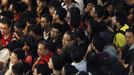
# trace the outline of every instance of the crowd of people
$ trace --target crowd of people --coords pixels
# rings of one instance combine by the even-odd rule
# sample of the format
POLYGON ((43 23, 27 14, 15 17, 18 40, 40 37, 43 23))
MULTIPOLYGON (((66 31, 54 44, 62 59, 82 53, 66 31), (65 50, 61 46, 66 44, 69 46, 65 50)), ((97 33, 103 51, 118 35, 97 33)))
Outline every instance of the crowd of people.
POLYGON ((0 75, 134 75, 134 0, 0 0, 0 75))

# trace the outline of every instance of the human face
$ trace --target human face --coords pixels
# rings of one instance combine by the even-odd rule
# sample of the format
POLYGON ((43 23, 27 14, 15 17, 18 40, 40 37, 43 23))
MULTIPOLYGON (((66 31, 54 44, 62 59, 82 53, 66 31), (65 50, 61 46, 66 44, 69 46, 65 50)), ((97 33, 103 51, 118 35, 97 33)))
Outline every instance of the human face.
POLYGON ((71 39, 70 35, 69 35, 65 33, 63 36, 62 42, 63 46, 64 47, 68 47, 72 46, 74 41, 72 40, 71 39))
POLYGON ((50 58, 48 64, 49 69, 53 69, 53 65, 52 58, 50 58))
POLYGON ((49 7, 49 11, 51 15, 52 16, 53 16, 55 9, 55 7, 49 7))
POLYGON ((58 15, 56 13, 56 9, 53 14, 53 19, 54 21, 58 19, 58 15))
POLYGON ((134 36, 132 32, 126 32, 125 34, 126 38, 126 42, 129 46, 130 45, 134 44, 134 36))
POLYGON ((90 12, 90 16, 94 18, 96 17, 95 8, 96 7, 92 7, 92 10, 90 12))
POLYGON ((46 28, 50 25, 49 24, 46 18, 45 17, 41 17, 40 22, 42 28, 46 28))
POLYGON ((57 39, 59 35, 59 30, 54 28, 53 28, 52 27, 50 35, 53 39, 57 39))
POLYGON ((0 30, 3 35, 6 35, 10 33, 10 30, 11 28, 7 26, 9 25, 0 23, 0 30))
POLYGON ((15 64, 19 62, 19 61, 16 54, 15 53, 11 53, 10 60, 11 63, 15 64))
POLYGON ((47 54, 47 50, 44 44, 39 44, 38 47, 38 54, 39 56, 43 56, 47 54))

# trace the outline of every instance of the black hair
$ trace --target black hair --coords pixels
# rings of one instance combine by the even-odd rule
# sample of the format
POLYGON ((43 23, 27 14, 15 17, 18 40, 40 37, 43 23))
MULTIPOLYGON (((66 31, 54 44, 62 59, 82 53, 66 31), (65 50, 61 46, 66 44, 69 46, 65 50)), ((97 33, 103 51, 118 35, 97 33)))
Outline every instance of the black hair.
POLYGON ((2 18, 0 21, 0 23, 5 24, 9 25, 8 26, 8 27, 12 27, 12 23, 10 18, 4 17, 6 18, 2 18))
POLYGON ((37 35, 42 36, 42 32, 43 34, 41 26, 33 24, 29 27, 29 31, 31 31, 37 35))
POLYGON ((71 40, 76 40, 77 35, 76 34, 75 32, 68 31, 63 34, 68 34, 70 36, 71 40))
POLYGON ((18 28, 22 28, 23 30, 26 26, 26 22, 22 19, 18 20, 15 24, 15 26, 18 28))
POLYGON ((1 16, 9 18, 12 20, 13 18, 13 13, 10 11, 2 11, 0 14, 1 16))
POLYGON ((98 51, 103 51, 104 47, 104 41, 102 40, 104 40, 101 36, 97 35, 94 35, 92 39, 93 44, 98 51))
POLYGON ((13 52, 14 53, 15 53, 18 59, 18 60, 22 60, 22 62, 25 58, 25 52, 21 49, 23 48, 15 48, 13 52))
POLYGON ((57 70, 62 70, 62 68, 64 64, 63 60, 60 56, 56 55, 54 55, 50 58, 52 59, 53 66, 54 64, 54 69, 57 70))
POLYGON ((26 63, 22 62, 19 63, 15 64, 14 64, 12 68, 14 74, 17 75, 23 75, 23 74, 27 75, 27 74, 30 70, 30 65, 26 63))
POLYGON ((28 17, 23 18, 25 22, 27 22, 31 24, 37 24, 34 17, 30 16, 26 16, 28 17))
POLYGON ((59 1, 60 0, 50 0, 49 5, 49 7, 53 7, 56 8, 61 7, 61 5, 59 1))
POLYGON ((113 15, 115 15, 117 22, 119 22, 122 27, 126 22, 126 19, 127 17, 125 13, 119 12, 117 12, 113 15))
POLYGON ((71 16, 71 26, 74 28, 79 28, 81 20, 81 19, 80 15, 73 15, 75 16, 71 16))
POLYGON ((63 26, 59 23, 53 23, 51 28, 58 29, 60 34, 61 33, 63 32, 62 27, 63 26))
POLYGON ((87 50, 83 50, 82 48, 78 46, 73 46, 75 47, 72 47, 70 54, 70 56, 73 61, 77 63, 81 61, 81 59, 82 61, 85 55, 86 51, 87 50))
POLYGON ((75 68, 76 67, 70 64, 66 64, 65 63, 64 68, 65 75, 74 75, 79 71, 75 68))
POLYGON ((12 52, 15 48, 20 48, 21 46, 21 45, 20 41, 15 40, 11 40, 13 41, 10 41, 8 45, 7 44, 7 48, 12 52))
POLYGON ((49 21, 51 23, 52 22, 52 18, 54 18, 49 14, 43 14, 42 17, 45 17, 48 23, 49 21))
POLYGON ((47 63, 43 63, 45 64, 39 64, 35 65, 34 69, 35 67, 37 70, 38 75, 40 73, 43 75, 50 75, 51 73, 50 69, 49 68, 47 63))
POLYGON ((85 5, 89 4, 87 3, 93 3, 91 4, 97 5, 97 0, 86 0, 85 5))
POLYGON ((98 15, 96 16, 100 18, 104 16, 105 12, 103 7, 99 5, 96 5, 95 8, 95 13, 98 15))
POLYGON ((31 50, 33 48, 35 44, 35 40, 34 37, 33 37, 29 35, 26 35, 20 39, 21 44, 24 46, 24 44, 28 45, 30 48, 31 50))
POLYGON ((70 10, 70 12, 71 16, 76 15, 80 15, 80 9, 77 7, 72 7, 70 10))
POLYGON ((130 28, 125 31, 127 32, 131 32, 133 35, 134 37, 134 28, 130 28))
POLYGON ((56 13, 59 17, 60 20, 64 20, 67 14, 67 13, 66 9, 65 9, 61 7, 57 8, 56 9, 56 13))
POLYGON ((87 41, 87 37, 86 37, 84 29, 78 29, 78 31, 76 33, 78 38, 80 38, 80 39, 85 41, 86 39, 87 41))

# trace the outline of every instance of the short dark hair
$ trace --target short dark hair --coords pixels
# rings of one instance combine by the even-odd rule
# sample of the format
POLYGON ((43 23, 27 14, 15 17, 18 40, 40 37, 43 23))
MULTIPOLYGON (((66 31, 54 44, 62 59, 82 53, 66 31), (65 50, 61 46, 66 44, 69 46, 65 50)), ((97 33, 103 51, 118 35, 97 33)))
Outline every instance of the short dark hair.
POLYGON ((134 28, 130 28, 125 31, 127 32, 131 32, 133 35, 134 37, 134 28))
POLYGON ((76 34, 75 32, 68 31, 63 34, 68 34, 70 36, 71 40, 76 40, 77 35, 76 34))
POLYGON ((75 62, 76 62, 76 63, 81 61, 81 59, 82 61, 85 55, 86 51, 87 50, 83 50, 81 47, 77 46, 73 46, 75 47, 72 47, 70 54, 71 59, 75 62))
POLYGON ((65 63, 64 68, 65 75, 74 75, 79 71, 75 68, 76 67, 70 64, 66 64, 65 63))
POLYGON ((96 5, 95 8, 95 13, 98 15, 96 16, 100 18, 104 16, 105 12, 103 7, 99 5, 96 5))
POLYGON ((0 23, 5 24, 9 25, 8 26, 8 27, 12 27, 12 23, 10 18, 5 17, 1 19, 0 22, 0 23))
POLYGON ((52 7, 57 8, 61 6, 60 2, 58 1, 60 0, 50 0, 49 5, 49 7, 52 7))
POLYGON ((63 60, 60 56, 56 55, 53 55, 51 59, 52 59, 52 63, 53 63, 55 71, 56 70, 61 70, 64 64, 63 60))
POLYGON ((14 74, 17 75, 21 75, 25 74, 26 75, 30 70, 30 65, 28 63, 20 62, 21 63, 14 64, 12 68, 14 74))
POLYGON ((41 26, 34 24, 32 24, 29 29, 29 31, 31 31, 37 35, 41 36, 42 34, 42 30, 41 26))
POLYGON ((104 47, 104 41, 102 40, 104 40, 101 36, 97 35, 94 35, 92 39, 93 44, 98 51, 103 51, 104 47))
POLYGON ((51 27, 52 28, 60 30, 59 31, 59 33, 62 33, 63 31, 62 25, 59 23, 53 23, 51 27))
POLYGON ((26 26, 26 22, 22 19, 18 20, 15 24, 15 26, 18 28, 22 28, 23 30, 26 26))
POLYGON ((49 14, 43 14, 42 17, 45 17, 48 23, 49 21, 51 23, 52 22, 52 18, 54 18, 49 14))
POLYGON ((122 12, 117 12, 113 15, 115 15, 116 19, 120 24, 121 25, 123 26, 126 22, 126 18, 127 18, 126 14, 122 12))
POLYGON ((50 45, 51 45, 50 41, 42 39, 37 43, 39 44, 43 44, 46 48, 50 49, 50 45))
POLYGON ((13 53, 15 53, 18 59, 18 60, 22 60, 22 62, 25 58, 25 52, 21 49, 23 48, 18 48, 14 49, 13 53))
POLYGON ((67 14, 67 11, 62 7, 58 7, 60 8, 56 8, 56 13, 59 17, 60 20, 64 20, 67 14))
POLYGON ((43 63, 45 64, 39 64, 35 65, 34 69, 35 67, 37 70, 38 75, 40 73, 43 75, 50 75, 51 73, 47 63, 43 63))
POLYGON ((29 35, 26 35, 19 40, 21 43, 23 47, 25 44, 29 46, 30 48, 30 49, 35 45, 35 41, 34 37, 33 37, 29 35))

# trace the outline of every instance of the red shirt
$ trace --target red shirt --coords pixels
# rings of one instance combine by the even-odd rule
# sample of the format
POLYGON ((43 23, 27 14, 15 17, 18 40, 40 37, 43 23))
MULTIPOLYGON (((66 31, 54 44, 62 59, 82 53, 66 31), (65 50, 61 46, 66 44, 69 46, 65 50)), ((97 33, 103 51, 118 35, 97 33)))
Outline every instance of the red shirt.
POLYGON ((10 41, 11 41, 12 35, 9 35, 7 39, 4 38, 4 35, 2 35, 2 43, 3 47, 7 46, 10 41))
POLYGON ((47 62, 48 63, 50 58, 51 58, 53 54, 51 53, 53 52, 50 52, 46 55, 41 57, 39 61, 39 64, 44 64, 44 62, 47 62))

